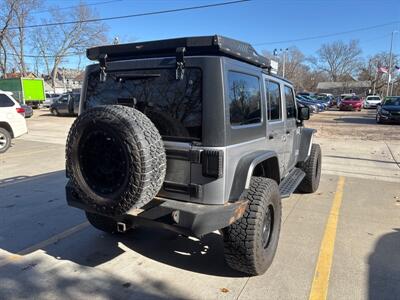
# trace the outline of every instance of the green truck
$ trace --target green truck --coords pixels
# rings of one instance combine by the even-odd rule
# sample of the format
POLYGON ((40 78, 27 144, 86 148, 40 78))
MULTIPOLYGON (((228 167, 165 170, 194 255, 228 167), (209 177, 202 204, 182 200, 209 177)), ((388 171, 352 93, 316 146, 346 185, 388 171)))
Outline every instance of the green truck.
POLYGON ((45 94, 44 83, 43 79, 31 78, 9 78, 7 79, 0 79, 0 90, 12 92, 15 99, 21 103, 24 103, 33 107, 38 108, 41 103, 45 100, 45 94))

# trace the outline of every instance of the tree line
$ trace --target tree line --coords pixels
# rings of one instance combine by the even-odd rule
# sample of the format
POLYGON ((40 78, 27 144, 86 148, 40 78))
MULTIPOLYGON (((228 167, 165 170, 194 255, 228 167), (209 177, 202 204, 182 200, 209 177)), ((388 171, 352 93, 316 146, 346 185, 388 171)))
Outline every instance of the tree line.
MULTIPOLYGON (((315 91, 319 82, 347 82, 355 80, 371 82, 371 90, 375 87, 376 93, 385 94, 387 86, 389 59, 390 56, 388 52, 381 52, 366 58, 362 56, 362 50, 357 40, 352 40, 347 43, 339 40, 328 43, 322 44, 314 56, 306 56, 295 46, 289 47, 286 52, 283 52, 277 57, 268 51, 263 51, 264 56, 280 61, 278 74, 282 74, 283 62, 283 55, 285 55, 285 77, 293 82, 298 90, 309 91, 315 91)), ((392 53, 392 70, 393 94, 400 94, 400 57, 396 53, 392 53)))
POLYGON ((101 22, 81 22, 98 17, 95 10, 81 2, 81 4, 74 6, 67 10, 61 10, 56 6, 46 7, 42 0, 0 0, 0 77, 5 78, 10 70, 15 70, 25 76, 30 70, 37 74, 41 72, 49 75, 54 87, 57 70, 63 63, 67 63, 72 59, 79 61, 85 54, 85 50, 90 47, 106 43, 107 39, 107 26, 101 22), (32 24, 34 21, 41 24, 53 25, 34 28, 26 28, 27 24, 32 24), (43 18, 36 17, 42 12, 45 7, 47 11, 43 18), (26 63, 29 58, 30 64, 26 63))

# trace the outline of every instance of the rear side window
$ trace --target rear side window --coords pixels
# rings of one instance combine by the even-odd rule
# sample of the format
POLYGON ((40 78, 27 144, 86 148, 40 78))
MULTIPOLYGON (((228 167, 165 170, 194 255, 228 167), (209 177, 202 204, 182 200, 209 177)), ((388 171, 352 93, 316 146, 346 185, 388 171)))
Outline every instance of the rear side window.
POLYGON ((296 114, 295 102, 294 101, 294 96, 292 88, 289 87, 285 85, 284 89, 285 93, 285 100, 286 104, 287 118, 295 118, 296 114))
POLYGON ((231 125, 236 126, 261 123, 261 100, 259 78, 251 75, 230 71, 228 75, 229 87, 229 96, 230 118, 231 125))
POLYGON ((266 81, 267 93, 267 104, 268 120, 273 121, 282 119, 281 118, 281 100, 280 87, 279 83, 271 81, 266 81))
POLYGON ((6 95, 2 94, 0 94, 0 107, 10 107, 14 106, 15 103, 8 97, 6 95))

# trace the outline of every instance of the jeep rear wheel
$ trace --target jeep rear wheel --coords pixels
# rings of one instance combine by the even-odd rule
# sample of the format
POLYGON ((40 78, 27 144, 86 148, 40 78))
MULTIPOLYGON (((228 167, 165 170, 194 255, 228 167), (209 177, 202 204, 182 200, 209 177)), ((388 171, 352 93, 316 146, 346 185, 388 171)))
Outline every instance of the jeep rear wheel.
POLYGON ((133 208, 140 208, 152 200, 163 184, 166 168, 166 157, 161 137, 153 123, 142 113, 132 108, 116 105, 111 105, 102 107, 96 107, 85 112, 77 118, 72 126, 68 137, 66 153, 67 159, 66 165, 70 179, 80 200, 94 209, 104 215, 113 216, 121 215, 133 208))
POLYGON ((225 259, 229 266, 234 269, 250 275, 259 275, 264 273, 270 266, 276 253, 281 225, 281 199, 277 183, 271 179, 260 177, 252 177, 249 190, 247 192, 245 198, 249 201, 248 206, 242 218, 241 218, 231 225, 223 229, 225 259))
POLYGON ((306 174, 304 178, 298 187, 297 191, 305 193, 313 193, 318 189, 320 181, 321 171, 321 161, 322 159, 321 154, 321 150, 320 145, 316 144, 312 144, 312 146, 309 158, 304 162, 298 165, 306 174))

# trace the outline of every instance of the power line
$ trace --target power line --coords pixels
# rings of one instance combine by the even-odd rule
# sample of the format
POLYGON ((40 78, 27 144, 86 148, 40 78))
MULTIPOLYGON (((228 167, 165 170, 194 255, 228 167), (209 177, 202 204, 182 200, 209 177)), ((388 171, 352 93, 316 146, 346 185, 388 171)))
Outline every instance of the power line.
POLYGON ((134 14, 121 16, 117 16, 104 18, 98 18, 76 21, 59 22, 44 24, 39 24, 29 25, 18 27, 9 27, 8 30, 14 30, 22 28, 34 28, 54 26, 75 24, 82 23, 88 23, 93 22, 106 21, 120 19, 132 18, 146 16, 164 14, 172 13, 177 12, 195 10, 216 7, 235 4, 252 1, 253 0, 237 0, 235 1, 230 1, 204 5, 187 7, 165 10, 149 12, 134 14))
POLYGON ((319 39, 329 37, 335 36, 352 33, 356 32, 365 31, 373 29, 387 26, 396 24, 400 24, 400 21, 392 21, 394 22, 390 22, 376 25, 367 27, 360 28, 352 30, 345 31, 327 34, 325 34, 313 36, 302 38, 296 39, 286 40, 267 42, 259 43, 253 45, 255 46, 259 46, 277 44, 287 44, 289 43, 302 41, 319 39))
MULTIPOLYGON (((69 52, 71 53, 66 53, 62 55, 28 55, 24 54, 23 57, 30 58, 47 58, 64 57, 72 57, 74 56, 86 54, 86 52, 69 52)), ((6 53, 7 56, 16 56, 18 57, 20 55, 13 53, 6 53)), ((2 54, 1 52, 0 55, 2 54)))
MULTIPOLYGON (((31 58, 46 58, 65 57, 71 57, 80 55, 84 55, 87 53, 83 51, 84 52, 73 52, 67 53, 63 55, 57 55, 59 56, 53 55, 23 55, 24 57, 31 58)), ((392 35, 390 34, 385 34, 383 35, 374 37, 374 38, 366 40, 361 40, 360 43, 363 44, 382 39, 386 37, 392 35)), ((14 53, 6 53, 7 55, 12 56, 20 56, 14 53)), ((1 52, 0 54, 1 56, 1 52)))
MULTIPOLYGON (((42 13, 51 12, 57 10, 57 11, 60 10, 72 9, 73 8, 79 7, 82 5, 76 5, 74 6, 64 7, 48 9, 39 11, 33 11, 32 14, 38 14, 42 13)), ((94 6, 107 4, 124 1, 125 0, 110 0, 112 1, 96 2, 97 3, 84 4, 84 6, 94 6)))

